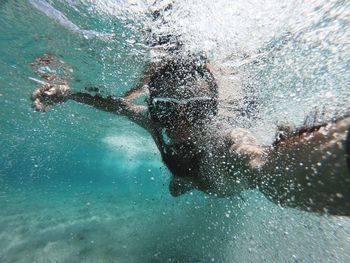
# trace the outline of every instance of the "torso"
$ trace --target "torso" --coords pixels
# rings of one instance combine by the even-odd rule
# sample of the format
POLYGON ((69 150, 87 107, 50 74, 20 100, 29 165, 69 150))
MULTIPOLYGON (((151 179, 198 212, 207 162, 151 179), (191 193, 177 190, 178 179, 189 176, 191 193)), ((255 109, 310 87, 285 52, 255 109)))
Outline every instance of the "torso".
POLYGON ((214 121, 210 121, 197 127, 193 127, 189 135, 176 137, 183 137, 180 139, 167 141, 164 134, 168 133, 171 128, 162 126, 154 115, 158 112, 152 112, 153 108, 152 99, 158 96, 167 97, 176 97, 178 90, 183 88, 180 95, 185 97, 198 96, 196 92, 201 89, 194 89, 194 94, 189 93, 184 95, 187 76, 193 83, 193 79, 200 82, 204 80, 211 85, 215 85, 215 89, 217 89, 215 80, 204 64, 194 66, 185 61, 183 64, 181 61, 174 64, 167 63, 163 68, 158 69, 156 73, 150 79, 149 85, 150 89, 149 110, 150 130, 161 154, 163 161, 175 177, 179 177, 192 182, 195 187, 204 192, 221 196, 231 196, 236 194, 249 187, 246 171, 250 169, 242 169, 244 162, 238 155, 233 159, 230 150, 230 143, 226 140, 227 133, 221 128, 215 127, 214 121), (180 82, 180 88, 177 86, 180 82), (181 71, 185 68, 185 72, 181 71))

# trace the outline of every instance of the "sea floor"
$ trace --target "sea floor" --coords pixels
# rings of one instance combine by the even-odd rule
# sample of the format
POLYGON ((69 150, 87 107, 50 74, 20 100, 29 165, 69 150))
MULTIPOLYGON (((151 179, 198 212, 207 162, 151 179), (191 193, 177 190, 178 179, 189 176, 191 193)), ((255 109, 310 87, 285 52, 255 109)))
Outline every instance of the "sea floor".
POLYGON ((165 194, 155 194, 155 196, 130 196, 118 194, 117 187, 90 184, 83 186, 61 184, 54 187, 33 186, 28 189, 7 187, 1 190, 0 231, 0 261, 5 263, 22 262, 208 262, 348 262, 350 258, 350 221, 346 218, 334 218, 308 214, 291 209, 282 209, 264 199, 259 193, 253 191, 243 194, 244 199, 236 198, 227 200, 207 197, 199 193, 193 193, 181 198, 173 198, 165 194))

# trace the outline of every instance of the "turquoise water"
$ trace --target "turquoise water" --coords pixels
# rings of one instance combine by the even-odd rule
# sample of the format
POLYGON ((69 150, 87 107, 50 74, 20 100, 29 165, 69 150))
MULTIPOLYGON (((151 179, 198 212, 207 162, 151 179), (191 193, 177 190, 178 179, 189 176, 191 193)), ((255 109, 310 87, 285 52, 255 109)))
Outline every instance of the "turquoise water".
MULTIPOLYGON (((44 53, 54 53, 74 68, 71 86, 76 91, 88 86, 100 86, 105 93, 119 95, 133 86, 141 76, 148 54, 130 16, 106 14, 102 15, 83 1, 52 1, 53 6, 82 28, 119 36, 110 41, 95 37, 90 37, 65 27, 35 7, 28 1, 0 1, 0 192, 0 262, 245 262, 350 262, 350 219, 343 217, 327 217, 276 206, 265 199, 258 191, 245 191, 241 197, 222 199, 211 197, 196 191, 177 198, 171 197, 168 191, 170 173, 164 165, 152 139, 145 131, 125 118, 98 111, 92 108, 72 102, 61 105, 46 113, 37 113, 31 108, 30 95, 38 86, 28 77, 36 77, 29 64, 44 53)), ((328 60, 337 71, 328 70, 324 77, 327 81, 345 73, 339 69, 345 68, 349 60, 348 44, 343 44, 344 39, 339 38, 338 47, 343 47, 341 55, 328 54, 328 60)), ((268 65, 277 67, 270 74, 287 82, 291 75, 290 70, 283 75, 277 69, 282 57, 283 62, 290 60, 291 53, 299 49, 287 45, 268 65)), ((348 102, 349 80, 346 74, 339 88, 331 84, 339 108, 348 102)), ((299 96, 311 98, 304 103, 320 102, 305 91, 317 94, 318 82, 312 86, 312 80, 308 79, 309 87, 299 96)), ((275 82, 269 86, 268 78, 263 75, 264 90, 270 92, 283 90, 275 82)), ((250 80, 252 84, 257 81, 255 73, 262 69, 252 65, 250 80)), ((112 5, 112 1, 96 1, 96 5, 105 6, 112 5)), ((349 14, 347 7, 339 6, 336 10, 343 14, 349 14)), ((296 59, 289 62, 305 66, 302 59, 296 59)), ((269 105, 264 110, 270 115, 274 105, 269 105)), ((122 6, 126 1, 116 1, 115 6, 122 6)), ((312 55, 304 57, 313 65, 312 55)), ((295 105, 291 112, 301 112, 295 105)), ((276 96, 276 104, 281 103, 276 96)), ((346 39, 347 35, 341 34, 346 39)))

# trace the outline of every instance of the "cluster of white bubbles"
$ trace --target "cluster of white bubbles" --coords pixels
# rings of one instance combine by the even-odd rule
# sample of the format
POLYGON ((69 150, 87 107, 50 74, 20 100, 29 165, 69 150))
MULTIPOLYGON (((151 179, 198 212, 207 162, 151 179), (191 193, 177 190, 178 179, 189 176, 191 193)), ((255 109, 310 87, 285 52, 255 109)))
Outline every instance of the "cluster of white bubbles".
POLYGON ((60 0, 73 8, 92 13, 104 19, 117 19, 124 22, 131 29, 146 37, 142 40, 129 39, 129 45, 135 45, 138 49, 149 50, 147 39, 151 33, 157 36, 173 36, 183 44, 183 49, 192 52, 204 52, 212 62, 224 72, 220 77, 236 80, 222 88, 225 94, 221 98, 224 103, 230 103, 230 90, 234 93, 240 90, 240 96, 254 101, 254 118, 237 118, 231 121, 236 125, 250 127, 263 142, 270 143, 277 125, 292 125, 297 126, 318 124, 346 114, 349 110, 350 80, 348 72, 350 57, 350 2, 338 0, 293 1, 257 0, 239 0, 235 1, 221 0, 185 0, 181 1, 161 0, 121 0, 117 1, 103 0, 60 0))

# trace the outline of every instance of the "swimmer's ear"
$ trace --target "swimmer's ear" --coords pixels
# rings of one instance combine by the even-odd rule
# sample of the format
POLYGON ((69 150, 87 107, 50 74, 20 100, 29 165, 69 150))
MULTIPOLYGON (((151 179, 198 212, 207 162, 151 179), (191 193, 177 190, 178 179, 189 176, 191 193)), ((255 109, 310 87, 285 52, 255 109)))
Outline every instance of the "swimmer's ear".
POLYGON ((169 186, 169 190, 172 196, 177 197, 182 195, 194 189, 194 186, 189 182, 185 180, 180 178, 181 177, 176 177, 174 176, 171 180, 169 186))

